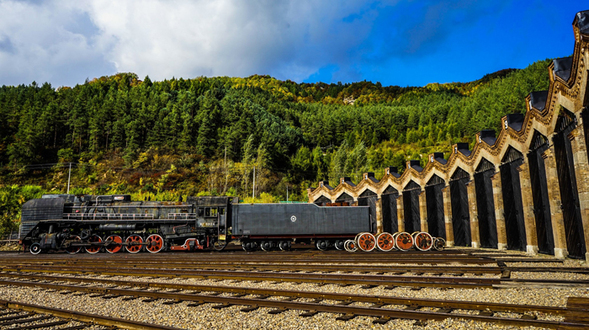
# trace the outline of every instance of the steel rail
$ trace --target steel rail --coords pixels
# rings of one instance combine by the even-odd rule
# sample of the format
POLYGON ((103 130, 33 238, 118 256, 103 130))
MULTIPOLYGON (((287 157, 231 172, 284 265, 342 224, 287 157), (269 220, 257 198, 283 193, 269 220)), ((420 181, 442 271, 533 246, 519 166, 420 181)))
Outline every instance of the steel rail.
POLYGON ((526 305, 450 300, 408 298, 402 297, 347 294, 310 291, 302 291, 271 289, 264 289, 244 287, 185 284, 158 282, 142 282, 127 280, 121 280, 89 278, 21 274, 0 274, 0 278, 5 277, 31 280, 76 283, 89 283, 95 285, 99 284, 109 286, 115 286, 168 289, 191 291, 203 291, 224 293, 258 295, 263 296, 277 296, 314 299, 333 300, 348 302, 362 302, 387 305, 401 305, 458 309, 483 310, 489 309, 496 312, 516 312, 520 313, 531 312, 540 312, 548 314, 562 314, 566 313, 566 308, 540 305, 526 305))
POLYGON ((157 299, 168 299, 174 301, 193 301, 199 303, 219 303, 220 308, 236 305, 252 306, 254 308, 262 307, 277 308, 281 310, 289 309, 319 312, 340 313, 347 315, 368 316, 391 319, 396 318, 423 320, 433 320, 440 321, 451 317, 485 322, 489 322, 520 326, 532 326, 557 329, 564 327, 571 329, 586 329, 588 324, 584 323, 564 322, 544 320, 507 318, 479 315, 458 314, 438 311, 434 312, 413 310, 409 309, 401 310, 343 305, 331 305, 309 302, 300 302, 281 300, 269 300, 257 298, 229 297, 223 297, 212 295, 184 294, 123 289, 103 288, 94 288, 66 285, 60 285, 44 283, 9 281, 0 281, 1 285, 9 285, 35 287, 57 290, 77 291, 107 295, 139 297, 147 297, 157 299))
POLYGON ((114 327, 112 326, 133 330, 178 330, 178 328, 156 325, 146 323, 103 316, 95 314, 84 313, 38 305, 5 300, 0 300, 0 306, 3 306, 7 308, 38 313, 49 314, 59 318, 70 319, 91 324, 97 324, 109 327, 114 327))

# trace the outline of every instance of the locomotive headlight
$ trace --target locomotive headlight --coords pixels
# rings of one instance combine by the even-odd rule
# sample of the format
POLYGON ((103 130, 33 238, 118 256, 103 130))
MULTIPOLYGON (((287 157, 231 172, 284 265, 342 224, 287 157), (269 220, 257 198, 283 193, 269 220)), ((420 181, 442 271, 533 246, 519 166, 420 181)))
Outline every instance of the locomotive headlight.
POLYGON ((290 218, 291 222, 296 222, 297 218, 295 215, 292 215, 290 218))

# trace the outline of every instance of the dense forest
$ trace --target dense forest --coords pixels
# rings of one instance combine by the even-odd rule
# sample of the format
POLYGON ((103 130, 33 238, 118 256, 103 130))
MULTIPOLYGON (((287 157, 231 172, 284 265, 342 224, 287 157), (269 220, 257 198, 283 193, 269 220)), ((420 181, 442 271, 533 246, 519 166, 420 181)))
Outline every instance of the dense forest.
POLYGON ((439 151, 448 155, 451 145, 458 142, 474 143, 474 134, 482 129, 499 129, 500 118, 506 114, 525 112, 525 97, 532 91, 546 90, 549 84, 547 67, 550 60, 537 62, 522 70, 503 70, 469 83, 429 84, 423 87, 384 87, 380 84, 365 81, 351 84, 300 83, 280 81, 268 76, 174 79, 157 82, 127 72, 95 79, 76 86, 55 88, 48 83, 0 87, 0 220, 0 233, 15 227, 21 203, 44 193, 65 193, 70 179, 70 193, 130 193, 135 198, 176 199, 185 195, 232 194, 248 201, 276 201, 289 200, 306 200, 306 188, 326 179, 335 187, 340 177, 347 176, 357 183, 363 172, 374 171, 378 179, 386 166, 397 166, 402 173, 406 161, 412 159, 424 161, 429 153, 439 151), (252 185, 255 170, 255 193, 252 185))

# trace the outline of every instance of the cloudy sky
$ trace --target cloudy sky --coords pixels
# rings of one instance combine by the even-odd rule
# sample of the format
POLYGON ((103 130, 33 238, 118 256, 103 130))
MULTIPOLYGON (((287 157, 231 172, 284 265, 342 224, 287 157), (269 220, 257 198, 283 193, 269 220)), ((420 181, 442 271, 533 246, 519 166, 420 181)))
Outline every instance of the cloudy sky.
POLYGON ((548 58, 568 56, 572 53, 574 40, 571 24, 577 11, 589 9, 589 2, 584 7, 579 0, 399 0, 365 1, 323 0, 151 0, 138 1, 113 0, 32 0, 26 1, 0 0, 0 85, 12 85, 49 82, 55 87, 80 85, 87 79, 123 72, 134 72, 142 78, 149 75, 152 80, 206 76, 246 76, 262 74, 298 82, 351 82, 365 80, 380 82, 384 85, 421 86, 431 82, 471 81, 491 72, 506 68, 523 68, 535 61, 548 58))

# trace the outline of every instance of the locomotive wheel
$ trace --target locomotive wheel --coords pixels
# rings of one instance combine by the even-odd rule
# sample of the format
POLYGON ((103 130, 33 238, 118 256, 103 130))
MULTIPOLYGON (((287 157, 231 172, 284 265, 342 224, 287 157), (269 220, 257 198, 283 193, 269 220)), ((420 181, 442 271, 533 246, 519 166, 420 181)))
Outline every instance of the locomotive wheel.
POLYGON ((321 251, 326 251, 328 248, 328 242, 324 240, 319 240, 315 242, 315 244, 316 248, 321 251))
POLYGON ((341 240, 337 240, 334 245, 337 251, 338 250, 344 250, 344 244, 345 242, 341 240))
POLYGON ((145 240, 147 244, 146 247, 147 251, 151 253, 157 253, 161 251, 164 245, 164 241, 162 237, 160 235, 156 234, 151 234, 153 235, 148 236, 146 240, 145 240))
POLYGON ((437 251, 442 251, 445 247, 446 242, 444 238, 440 237, 436 237, 434 241, 433 248, 437 251))
MULTIPOLYGON (((74 254, 78 253, 81 249, 81 246, 70 246, 66 248, 66 252, 69 254, 74 254)), ((78 236, 72 236, 70 238, 72 242, 80 243, 81 242, 81 238, 78 236)))
POLYGON ((106 244, 105 248, 108 253, 115 253, 119 252, 122 248, 122 238, 118 235, 110 235, 106 240, 106 244))
POLYGON ((414 236, 414 243, 416 248, 421 251, 428 251, 432 248, 433 244, 433 239, 431 235, 429 233, 425 232, 421 232, 414 236))
POLYGON ((262 241, 260 244, 260 246, 262 250, 267 252, 271 250, 272 248, 271 242, 267 241, 262 241))
POLYGON ((39 243, 32 243, 29 249, 31 254, 36 255, 40 253, 42 251, 41 246, 39 243))
MULTIPOLYGON (((88 247, 85 247, 85 251, 90 254, 95 254, 99 252, 101 250, 102 246, 100 245, 92 245, 88 247)), ((92 244, 93 243, 102 243, 102 239, 100 236, 96 235, 93 235, 88 238, 88 242, 92 244)))
POLYGON ((291 246, 291 242, 287 241, 280 241, 278 245, 280 250, 283 251, 285 251, 290 250, 291 246))
POLYGON ((358 249, 357 245, 355 240, 346 240, 344 243, 344 249, 348 252, 356 252, 358 249))
POLYGON ((386 232, 384 232, 379 234, 376 238, 377 244, 377 248, 381 251, 386 252, 391 251, 394 247, 394 241, 393 237, 390 233, 386 232))
POLYGON ((357 244, 359 249, 365 252, 369 252, 373 250, 376 246, 376 240, 373 234, 369 233, 365 232, 367 233, 363 233, 358 237, 357 242, 357 244))
POLYGON ((403 251, 407 251, 413 247, 413 238, 409 233, 405 232, 401 232, 396 235, 395 240, 395 245, 399 250, 403 251))
POLYGON ((141 251, 143 247, 142 242, 143 244, 143 240, 141 236, 137 235, 132 235, 126 238, 125 242, 129 245, 125 246, 126 251, 130 253, 137 253, 141 251))
POLYGON ((225 240, 216 240, 213 244, 213 249, 217 251, 222 251, 227 245, 227 241, 225 240))

